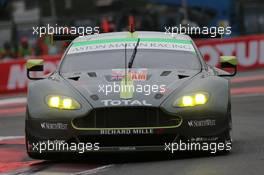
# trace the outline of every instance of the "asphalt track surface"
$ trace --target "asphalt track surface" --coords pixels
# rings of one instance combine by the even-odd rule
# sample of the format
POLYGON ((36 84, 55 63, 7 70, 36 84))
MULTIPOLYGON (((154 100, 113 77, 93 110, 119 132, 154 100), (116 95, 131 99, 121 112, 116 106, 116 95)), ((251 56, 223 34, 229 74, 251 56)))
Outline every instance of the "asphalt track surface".
POLYGON ((232 87, 232 108, 234 143, 231 153, 226 155, 202 155, 174 154, 167 156, 156 154, 140 154, 118 155, 106 155, 95 157, 88 157, 84 160, 52 161, 32 160, 26 155, 24 141, 24 113, 25 107, 18 104, 1 107, 1 101, 5 102, 5 98, 0 99, 0 173, 5 174, 99 174, 121 175, 134 174, 152 175, 174 174, 181 175, 185 174, 192 175, 223 175, 231 174, 251 175, 255 174, 258 175, 263 174, 264 170, 264 70, 254 71, 239 73, 236 79, 233 80, 232 87))

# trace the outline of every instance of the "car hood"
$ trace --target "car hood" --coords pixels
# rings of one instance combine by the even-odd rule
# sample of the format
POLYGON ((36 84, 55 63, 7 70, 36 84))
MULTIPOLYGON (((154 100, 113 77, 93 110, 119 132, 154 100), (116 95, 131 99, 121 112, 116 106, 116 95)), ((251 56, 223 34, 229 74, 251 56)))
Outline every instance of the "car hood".
POLYGON ((118 87, 123 87, 120 85, 126 83, 123 78, 123 74, 121 72, 120 74, 112 73, 115 71, 111 70, 98 70, 91 72, 62 73, 62 75, 67 82, 81 93, 83 97, 87 99, 90 104, 95 108, 99 108, 109 106, 152 106, 157 107, 171 94, 184 87, 185 83, 197 74, 199 73, 199 70, 178 70, 148 69, 145 77, 140 77, 141 73, 134 73, 139 70, 133 69, 129 72, 134 72, 132 75, 133 79, 132 81, 128 81, 127 84, 132 83, 134 87, 134 91, 129 98, 123 98, 118 87))

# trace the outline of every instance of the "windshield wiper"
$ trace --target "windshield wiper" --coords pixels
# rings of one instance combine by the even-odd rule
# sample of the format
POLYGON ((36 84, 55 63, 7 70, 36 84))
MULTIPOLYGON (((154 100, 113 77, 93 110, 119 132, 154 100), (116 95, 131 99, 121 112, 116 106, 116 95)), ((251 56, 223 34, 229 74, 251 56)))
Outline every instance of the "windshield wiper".
POLYGON ((139 44, 140 40, 140 38, 138 38, 137 42, 132 54, 128 64, 128 68, 132 68, 133 63, 137 52, 137 48, 139 44))

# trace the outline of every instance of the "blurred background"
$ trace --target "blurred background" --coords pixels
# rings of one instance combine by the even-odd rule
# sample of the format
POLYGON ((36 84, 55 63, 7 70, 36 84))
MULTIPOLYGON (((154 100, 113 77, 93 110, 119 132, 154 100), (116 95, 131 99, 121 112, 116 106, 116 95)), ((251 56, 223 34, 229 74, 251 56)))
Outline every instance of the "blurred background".
POLYGON ((166 32, 164 26, 171 27, 185 25, 203 27, 231 27, 231 35, 226 36, 222 39, 211 39, 195 40, 195 41, 208 64, 214 66, 218 66, 220 55, 236 55, 239 63, 238 67, 239 71, 264 68, 264 0, 148 0, 45 0, 0 0, 0 71, 1 75, 0 82, 0 94, 11 92, 25 92, 27 87, 26 69, 24 65, 27 58, 42 58, 46 60, 46 73, 54 71, 59 61, 62 54, 68 45, 68 42, 59 42, 52 44, 47 36, 38 37, 40 36, 34 33, 33 28, 50 25, 51 26, 74 27, 100 27, 100 33, 118 31, 128 31, 128 26, 129 20, 135 21, 135 30, 156 31, 166 32))
POLYGON ((122 31, 127 29, 128 20, 129 16, 133 16, 136 20, 136 30, 164 31, 164 26, 176 26, 182 23, 187 23, 193 26, 232 26, 232 36, 237 36, 253 34, 260 34, 264 32, 264 0, 168 0, 49 0, 45 1, 35 0, 0 0, 0 60, 15 59, 28 57, 34 55, 53 55, 62 53, 65 47, 63 43, 55 46, 51 46, 44 37, 40 38, 36 35, 32 35, 33 30, 32 26, 46 26, 46 24, 64 26, 99 26, 102 33, 103 32, 122 31))

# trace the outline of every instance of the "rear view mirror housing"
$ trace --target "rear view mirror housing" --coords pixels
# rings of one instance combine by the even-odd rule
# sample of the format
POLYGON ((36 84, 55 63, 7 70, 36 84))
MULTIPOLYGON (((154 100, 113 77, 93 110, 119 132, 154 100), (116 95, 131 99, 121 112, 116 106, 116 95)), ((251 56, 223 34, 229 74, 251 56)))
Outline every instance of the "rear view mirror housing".
POLYGON ((235 76, 237 72, 237 60, 236 56, 221 56, 220 59, 220 65, 222 69, 226 68, 230 68, 234 69, 233 73, 221 75, 218 76, 235 76))
POLYGON ((30 72, 39 72, 44 70, 44 60, 42 59, 31 59, 27 60, 26 66, 27 70, 27 77, 31 80, 35 80, 44 79, 42 78, 34 78, 30 76, 30 72))

